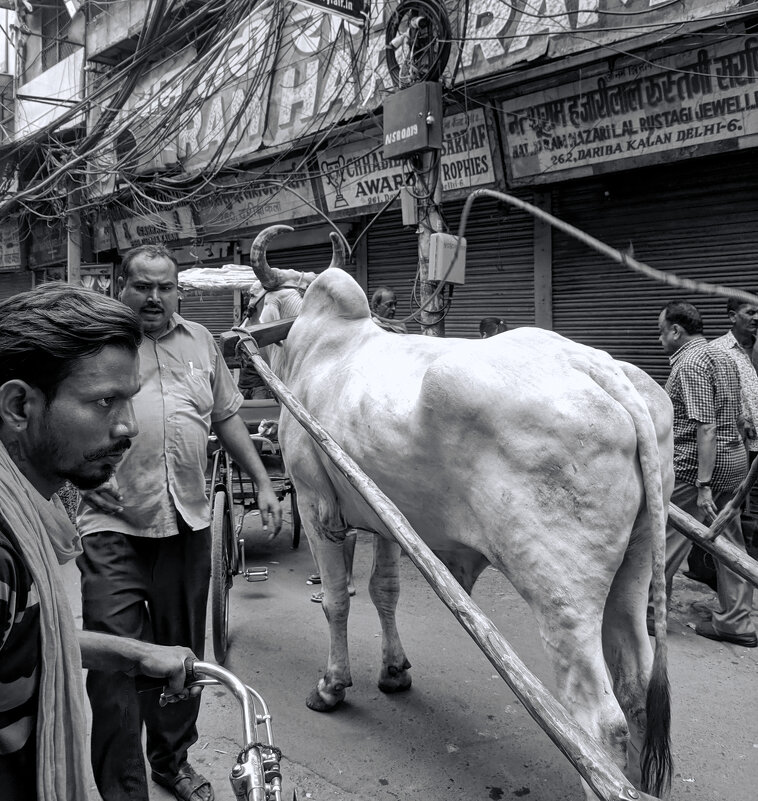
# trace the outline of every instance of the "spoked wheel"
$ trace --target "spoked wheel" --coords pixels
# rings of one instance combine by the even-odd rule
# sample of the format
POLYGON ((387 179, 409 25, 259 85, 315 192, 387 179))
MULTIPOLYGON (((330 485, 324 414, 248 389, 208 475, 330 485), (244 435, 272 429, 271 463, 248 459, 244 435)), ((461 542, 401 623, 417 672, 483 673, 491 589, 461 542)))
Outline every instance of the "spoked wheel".
POLYGON ((299 546, 301 535, 301 527, 302 529, 301 519, 297 503, 297 493, 293 485, 290 493, 291 509, 291 526, 292 548, 296 550, 299 546))
POLYGON ((232 586, 234 573, 234 540, 231 522, 231 511, 228 507, 228 499, 225 491, 219 489, 214 495, 212 509, 211 595, 211 608, 214 655, 219 665, 224 663, 228 648, 228 629, 230 604, 229 593, 232 586))

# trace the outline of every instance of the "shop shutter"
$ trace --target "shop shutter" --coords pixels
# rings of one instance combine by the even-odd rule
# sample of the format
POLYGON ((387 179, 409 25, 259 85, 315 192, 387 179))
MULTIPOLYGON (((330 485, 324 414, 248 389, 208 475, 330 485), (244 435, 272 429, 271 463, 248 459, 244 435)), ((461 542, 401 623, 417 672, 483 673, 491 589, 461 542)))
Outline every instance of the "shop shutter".
MULTIPOLYGON (((510 328, 525 325, 534 325, 534 276, 533 221, 529 215, 486 198, 474 202, 468 219, 465 235, 467 242, 466 283, 455 287, 450 308, 445 320, 445 336, 475 338, 479 336, 479 321, 486 316, 503 316, 510 328)), ((414 228, 403 228, 399 211, 390 211, 378 220, 368 232, 368 273, 369 297, 378 285, 385 284, 394 288, 398 296, 397 319, 406 317, 419 306, 411 298, 418 297, 418 289, 414 286, 418 255, 418 239, 414 228)), ((457 233, 464 201, 457 201, 442 206, 449 232, 457 233)), ((410 321, 408 330, 417 333, 422 329, 416 321, 410 321)), ((519 196, 531 201, 531 194, 523 192, 519 196)))
POLYGON ((0 301, 5 300, 21 292, 26 291, 32 288, 32 272, 25 270, 14 272, 0 273, 0 301))
MULTIPOLYGON (((687 161, 675 165, 659 166, 556 187, 552 193, 553 214, 613 247, 623 249, 632 244, 635 258, 657 269, 674 272, 683 277, 758 291, 758 195, 755 191, 758 163, 754 155, 737 153, 687 161)), ((662 306, 671 299, 685 299, 695 304, 703 315, 706 338, 722 335, 729 327, 725 298, 682 292, 609 261, 576 240, 553 231, 553 327, 557 332, 583 343, 606 350, 615 357, 636 364, 663 384, 669 372, 668 359, 658 342, 657 319, 662 306)))

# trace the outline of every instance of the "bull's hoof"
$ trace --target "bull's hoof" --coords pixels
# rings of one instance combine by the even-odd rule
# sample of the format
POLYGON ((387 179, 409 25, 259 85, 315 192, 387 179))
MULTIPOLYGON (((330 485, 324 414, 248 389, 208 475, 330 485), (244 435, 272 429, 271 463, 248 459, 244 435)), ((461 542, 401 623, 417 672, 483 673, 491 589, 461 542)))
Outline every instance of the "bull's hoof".
POLYGON ((309 709, 319 712, 334 712, 341 704, 345 694, 343 691, 340 695, 332 695, 329 699, 325 699, 320 692, 318 688, 314 688, 311 692, 306 700, 306 704, 309 709))
POLYGON ((402 670, 394 666, 390 666, 381 674, 378 684, 379 689, 386 694, 395 693, 407 691, 411 688, 412 680, 411 676, 407 669, 411 667, 408 663, 402 670))

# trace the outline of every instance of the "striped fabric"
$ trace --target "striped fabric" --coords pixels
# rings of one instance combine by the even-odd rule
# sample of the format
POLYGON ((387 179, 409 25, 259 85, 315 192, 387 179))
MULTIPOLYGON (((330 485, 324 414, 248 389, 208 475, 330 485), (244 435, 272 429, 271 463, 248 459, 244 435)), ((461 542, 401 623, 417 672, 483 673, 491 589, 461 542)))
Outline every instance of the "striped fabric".
POLYGON ((39 683, 40 637, 39 605, 36 589, 15 545, 14 537, 4 529, 0 520, 0 788, 3 801, 36 801, 36 726, 39 683))

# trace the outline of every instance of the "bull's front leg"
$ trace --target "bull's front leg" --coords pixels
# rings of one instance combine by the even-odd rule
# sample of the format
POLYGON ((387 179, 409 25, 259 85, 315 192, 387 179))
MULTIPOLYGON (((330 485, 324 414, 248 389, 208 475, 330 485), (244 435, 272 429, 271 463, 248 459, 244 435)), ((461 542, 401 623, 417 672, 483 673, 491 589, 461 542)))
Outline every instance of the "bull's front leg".
POLYGON ((402 692, 411 688, 410 664, 405 654, 396 625, 396 610, 400 587, 399 578, 400 545, 375 533, 374 538, 374 562, 369 587, 369 593, 378 613, 382 630, 382 664, 378 685, 379 689, 386 693, 402 692))
POLYGON ((324 592, 322 607, 328 623, 330 640, 327 667, 323 676, 307 698, 307 706, 314 711, 327 712, 335 710, 345 697, 346 688, 352 686, 348 649, 347 630, 350 602, 347 581, 347 574, 343 552, 346 533, 349 529, 337 532, 322 532, 308 539, 318 565, 324 592))

